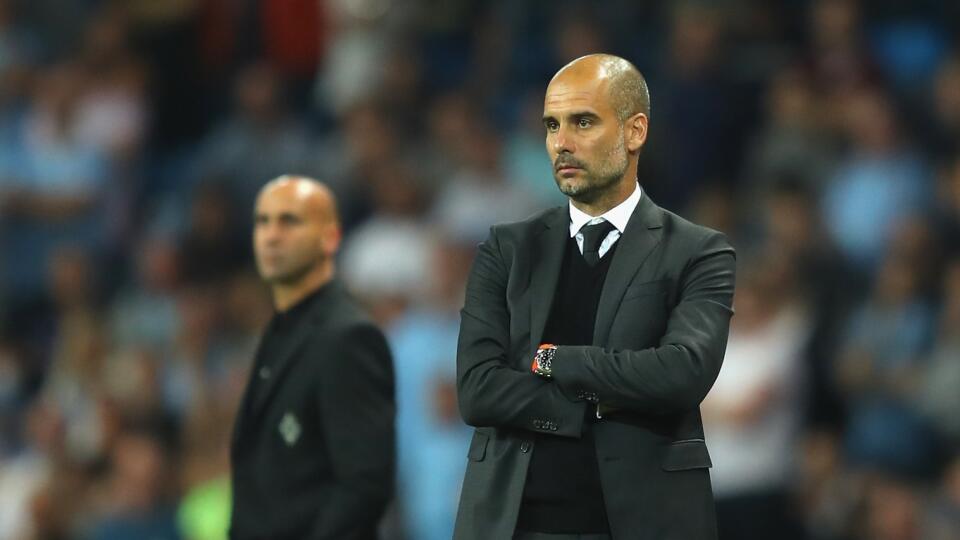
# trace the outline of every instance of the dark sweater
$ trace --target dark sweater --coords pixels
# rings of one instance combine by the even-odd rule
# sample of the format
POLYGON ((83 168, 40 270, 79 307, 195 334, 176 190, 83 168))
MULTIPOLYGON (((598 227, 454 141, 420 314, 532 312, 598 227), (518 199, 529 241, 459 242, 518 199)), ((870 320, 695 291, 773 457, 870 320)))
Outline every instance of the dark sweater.
MULTIPOLYGON (((526 482, 517 526, 518 530, 552 533, 606 533, 609 529, 603 499, 591 422, 595 419, 595 407, 588 404, 583 434, 580 439, 538 434, 526 482)), ((561 272, 542 342, 558 345, 591 345, 599 299, 609 266, 619 242, 615 243, 594 268, 589 267, 578 249, 575 238, 571 238, 568 242, 561 272)))

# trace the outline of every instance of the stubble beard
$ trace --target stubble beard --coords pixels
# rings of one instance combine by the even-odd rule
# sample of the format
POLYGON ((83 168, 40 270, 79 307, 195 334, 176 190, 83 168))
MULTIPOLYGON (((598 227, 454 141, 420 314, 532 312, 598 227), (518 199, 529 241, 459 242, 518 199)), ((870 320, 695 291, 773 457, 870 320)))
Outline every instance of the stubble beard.
POLYGON ((315 268, 322 263, 322 256, 315 259, 302 262, 290 268, 276 269, 271 275, 261 270, 261 277, 266 284, 285 286, 295 285, 301 281, 315 268))
POLYGON ((558 187, 563 194, 576 201, 588 204, 594 203, 620 182, 627 170, 629 161, 624 142, 622 138, 618 138, 617 142, 607 154, 606 159, 602 160, 594 173, 584 166, 582 182, 569 182, 576 179, 568 179, 560 177, 556 171, 554 174, 558 187))

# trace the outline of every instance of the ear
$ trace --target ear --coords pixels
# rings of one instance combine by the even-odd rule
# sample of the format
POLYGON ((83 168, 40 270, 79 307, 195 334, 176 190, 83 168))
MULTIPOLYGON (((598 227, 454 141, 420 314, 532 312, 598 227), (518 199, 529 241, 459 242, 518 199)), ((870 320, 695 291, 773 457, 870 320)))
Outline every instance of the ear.
POLYGON ((629 152, 637 152, 645 143, 647 137, 648 127, 648 117, 643 113, 638 113, 629 117, 625 123, 625 130, 626 146, 629 152))
POLYGON ((339 247, 342 239, 342 232, 338 224, 330 224, 324 227, 324 230, 320 237, 321 245, 323 251, 327 256, 332 257, 339 251, 339 247))

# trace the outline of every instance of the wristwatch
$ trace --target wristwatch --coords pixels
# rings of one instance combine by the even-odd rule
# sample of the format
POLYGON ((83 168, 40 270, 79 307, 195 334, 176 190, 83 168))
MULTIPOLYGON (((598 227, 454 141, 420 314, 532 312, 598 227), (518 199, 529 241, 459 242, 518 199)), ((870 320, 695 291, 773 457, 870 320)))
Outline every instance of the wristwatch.
POLYGON ((555 355, 558 346, 551 344, 541 344, 538 349, 534 357, 531 367, 531 371, 535 374, 545 378, 552 378, 552 361, 555 355))

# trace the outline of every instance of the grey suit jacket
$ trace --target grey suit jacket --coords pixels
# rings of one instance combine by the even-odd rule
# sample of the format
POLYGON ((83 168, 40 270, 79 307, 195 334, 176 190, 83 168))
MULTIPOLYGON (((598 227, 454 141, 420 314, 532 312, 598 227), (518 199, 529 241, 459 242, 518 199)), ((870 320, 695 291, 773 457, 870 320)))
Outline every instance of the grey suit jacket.
POLYGON ((607 414, 593 429, 606 508, 614 540, 698 540, 716 538, 715 516, 708 470, 711 464, 703 434, 699 405, 718 375, 726 345, 734 291, 735 253, 721 233, 696 225, 660 208, 645 193, 619 241, 600 297, 592 345, 559 347, 554 361, 552 381, 531 374, 529 367, 547 321, 569 235, 567 207, 554 208, 523 222, 493 226, 488 239, 480 245, 467 286, 457 355, 458 397, 463 420, 477 428, 471 442, 454 537, 459 540, 507 540, 513 535, 536 433, 580 438, 585 410, 594 394, 607 414))

